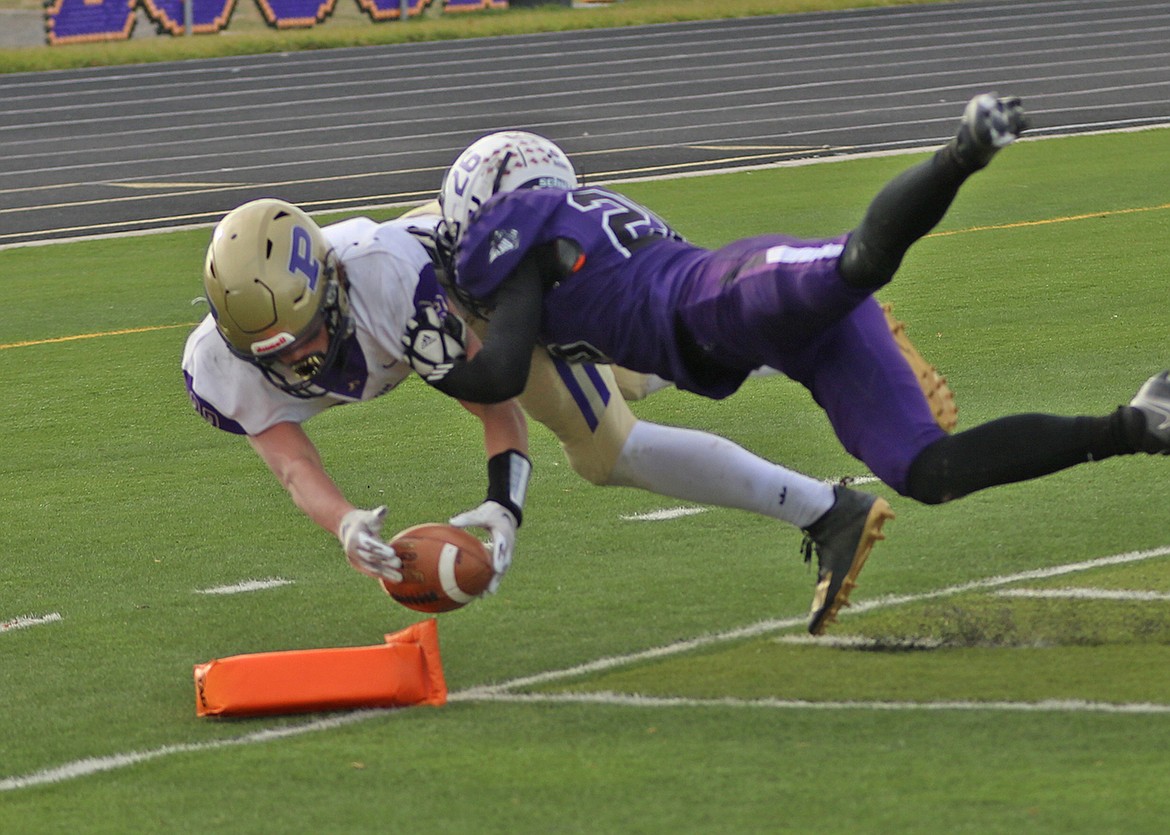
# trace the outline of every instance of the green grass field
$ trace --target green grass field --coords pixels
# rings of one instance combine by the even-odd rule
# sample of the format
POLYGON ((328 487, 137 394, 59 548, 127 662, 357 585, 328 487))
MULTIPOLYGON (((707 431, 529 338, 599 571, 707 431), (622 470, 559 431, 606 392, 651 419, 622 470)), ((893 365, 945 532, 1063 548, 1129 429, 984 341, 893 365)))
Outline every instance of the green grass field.
MULTIPOLYGON (((337 542, 301 517, 244 441, 207 427, 187 405, 178 364, 185 335, 205 309, 194 306, 207 230, 0 251, 5 300, 0 345, 4 455, 0 470, 0 832, 208 832, 248 833, 1163 832, 1169 811, 1164 756, 1170 745, 1170 542, 1165 523, 1170 461, 1141 457, 1115 459, 928 509, 877 486, 897 512, 830 641, 800 640, 814 578, 799 559, 799 532, 742 513, 718 509, 661 522, 630 518, 677 506, 650 493, 591 487, 571 474, 548 431, 532 428, 535 472, 515 564, 497 596, 438 618, 450 702, 446 707, 248 720, 196 719, 192 665, 241 652, 371 644, 419 619, 347 566, 337 542), (292 582, 254 593, 208 596, 197 590, 271 577, 292 582)), ((1102 414, 1127 401, 1145 378, 1166 365, 1170 130, 1018 143, 966 187, 942 227, 915 248, 882 299, 893 302, 919 346, 951 379, 964 427, 1015 411, 1102 414)), ((378 402, 324 414, 308 426, 336 477, 357 505, 389 504, 391 530, 463 510, 482 499, 485 471, 474 421, 439 393, 415 383, 378 402)), ((899 156, 624 186, 704 245, 769 230, 821 236, 851 228, 877 187, 916 158, 899 156)), ((868 474, 842 451, 802 389, 771 377, 718 404, 670 391, 637 405, 640 416, 712 430, 821 479, 868 474)))

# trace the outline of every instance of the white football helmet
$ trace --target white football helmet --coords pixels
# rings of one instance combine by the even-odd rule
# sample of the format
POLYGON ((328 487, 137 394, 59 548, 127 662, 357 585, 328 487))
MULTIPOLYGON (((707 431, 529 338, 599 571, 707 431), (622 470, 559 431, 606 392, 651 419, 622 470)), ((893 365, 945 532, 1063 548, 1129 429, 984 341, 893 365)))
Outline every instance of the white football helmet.
POLYGON ((293 395, 313 396, 314 377, 334 364, 352 328, 345 288, 333 250, 319 226, 300 209, 279 199, 261 199, 244 204, 228 213, 215 228, 204 262, 204 288, 218 329, 232 353, 258 366, 274 384, 293 395), (324 325, 328 334, 328 348, 286 365, 279 358, 289 349, 316 336, 324 325))
POLYGON ((535 187, 576 188, 579 182, 573 166, 563 151, 553 142, 541 136, 525 131, 502 131, 484 136, 463 151, 445 175, 439 198, 443 219, 438 230, 442 242, 452 253, 474 215, 494 194, 535 187))

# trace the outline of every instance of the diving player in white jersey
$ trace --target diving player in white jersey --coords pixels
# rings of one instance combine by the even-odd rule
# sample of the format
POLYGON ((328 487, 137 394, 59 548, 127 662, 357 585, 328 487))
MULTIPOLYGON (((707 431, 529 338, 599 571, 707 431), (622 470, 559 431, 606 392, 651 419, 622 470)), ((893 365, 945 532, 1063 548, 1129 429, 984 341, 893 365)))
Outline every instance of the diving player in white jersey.
MULTIPOLYGON (((438 217, 428 214, 380 224, 361 217, 322 228, 298 208, 279 200, 258 200, 235 209, 216 228, 205 262, 204 287, 213 312, 189 336, 182 363, 192 404, 206 420, 221 429, 244 435, 304 513, 340 539, 350 563, 361 572, 396 583, 401 579, 399 559, 380 536, 387 510, 354 508, 328 474, 301 424, 331 406, 369 400, 391 391, 416 368, 426 373, 428 360, 405 345, 442 337, 459 352, 478 350, 479 340, 451 309, 424 242, 433 236, 438 217)), ((558 436, 574 469, 595 484, 637 487, 677 498, 748 510, 808 528, 820 521, 817 546, 834 551, 847 566, 869 554, 885 518, 870 519, 872 498, 841 486, 835 488, 766 461, 716 435, 636 420, 619 392, 612 368, 604 366, 558 364, 542 352, 536 359, 520 404, 558 436)), ((487 500, 478 507, 451 520, 456 525, 485 527, 492 535, 497 585, 510 563, 530 475, 525 419, 514 401, 488 407, 463 404, 483 421, 489 473, 487 500)))
MULTIPOLYGON (((322 229, 299 209, 279 200, 258 200, 235 209, 217 226, 205 260, 204 287, 213 311, 188 338, 182 367, 193 405, 204 418, 220 429, 245 435, 302 511, 322 527, 338 536, 353 567, 371 576, 395 582, 402 580, 400 559, 380 537, 387 509, 361 510, 349 503, 324 468, 316 449, 300 424, 331 406, 368 400, 391 391, 412 373, 402 351, 403 334, 427 322, 430 309, 445 312, 445 298, 424 249, 400 226, 358 218, 322 229)), ((487 408, 464 404, 483 424, 489 476, 488 498, 477 508, 456 518, 458 524, 485 527, 491 534, 496 583, 509 565, 531 467, 527 455, 527 426, 520 408, 512 401, 487 408)))

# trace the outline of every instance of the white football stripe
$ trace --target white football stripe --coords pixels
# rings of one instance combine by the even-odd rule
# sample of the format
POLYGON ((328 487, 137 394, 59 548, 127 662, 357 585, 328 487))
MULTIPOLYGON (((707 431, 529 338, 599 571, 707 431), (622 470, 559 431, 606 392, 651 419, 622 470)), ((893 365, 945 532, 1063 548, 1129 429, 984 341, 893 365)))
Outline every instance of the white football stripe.
POLYGON ((466 594, 459 588, 455 573, 455 565, 459 550, 458 546, 447 542, 441 550, 438 563, 438 569, 440 584, 444 592, 454 601, 465 604, 474 600, 474 596, 466 594))

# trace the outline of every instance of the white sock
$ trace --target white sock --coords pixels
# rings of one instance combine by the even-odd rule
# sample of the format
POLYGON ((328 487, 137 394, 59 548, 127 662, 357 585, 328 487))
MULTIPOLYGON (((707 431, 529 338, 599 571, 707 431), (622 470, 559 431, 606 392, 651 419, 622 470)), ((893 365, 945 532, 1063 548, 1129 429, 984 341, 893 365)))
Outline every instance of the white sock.
POLYGON ((700 431, 639 421, 629 435, 611 475, 610 484, 644 489, 655 493, 698 503, 741 509, 789 522, 799 528, 806 528, 830 509, 834 501, 832 486, 763 459, 722 437, 700 431))

